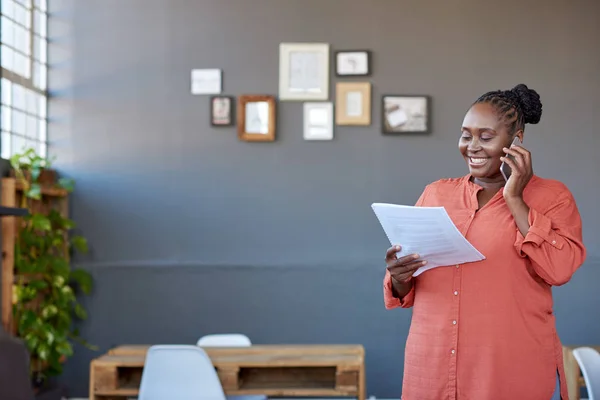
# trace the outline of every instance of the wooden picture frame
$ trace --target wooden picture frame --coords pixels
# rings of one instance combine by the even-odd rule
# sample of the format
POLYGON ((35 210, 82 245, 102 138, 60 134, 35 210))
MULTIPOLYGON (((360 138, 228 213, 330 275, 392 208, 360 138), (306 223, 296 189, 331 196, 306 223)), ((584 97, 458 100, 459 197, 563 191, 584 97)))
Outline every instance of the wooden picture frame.
POLYGON ((341 50, 335 52, 335 73, 337 77, 367 76, 371 75, 372 61, 372 55, 370 50, 341 50))
POLYGON ((337 102, 336 111, 336 125, 366 126, 371 124, 371 82, 338 82, 336 85, 336 98, 337 102))
POLYGON ((234 123, 234 108, 235 98, 232 96, 212 96, 210 99, 210 113, 211 125, 217 127, 228 126, 232 126, 234 123))
POLYGON ((276 137, 276 104, 275 97, 270 95, 241 95, 238 99, 237 106, 238 138, 243 141, 267 142, 274 141, 276 137))
POLYGON ((381 114, 382 133, 389 134, 426 134, 431 132, 431 98, 427 95, 402 95, 386 94, 381 97, 381 114))
POLYGON ((281 43, 279 50, 279 99, 283 101, 323 101, 328 100, 329 96, 330 52, 330 47, 328 43, 281 43))

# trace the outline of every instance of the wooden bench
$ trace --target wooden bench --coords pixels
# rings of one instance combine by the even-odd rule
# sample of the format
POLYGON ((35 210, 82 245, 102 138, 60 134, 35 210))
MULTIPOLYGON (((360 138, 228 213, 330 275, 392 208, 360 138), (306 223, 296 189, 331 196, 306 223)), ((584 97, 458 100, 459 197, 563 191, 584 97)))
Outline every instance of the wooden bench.
MULTIPOLYGON (((366 393, 365 374, 365 354, 363 345, 255 345, 248 347, 207 347, 203 348, 212 360, 226 395, 240 395, 263 394, 269 396, 304 397, 356 397, 360 400, 365 400, 366 393)), ((140 383, 148 345, 127 345, 114 348, 104 355, 92 360, 90 367, 90 400, 121 400, 138 395, 140 383)))

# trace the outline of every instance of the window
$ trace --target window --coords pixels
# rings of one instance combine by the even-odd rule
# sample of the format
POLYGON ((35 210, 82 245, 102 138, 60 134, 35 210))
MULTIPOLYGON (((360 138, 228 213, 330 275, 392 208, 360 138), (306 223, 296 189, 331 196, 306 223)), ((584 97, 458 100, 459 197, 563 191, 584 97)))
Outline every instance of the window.
POLYGON ((47 81, 47 0, 0 0, 0 60, 1 66, 0 149, 1 157, 7 159, 12 155, 32 146, 40 156, 47 156, 47 81))

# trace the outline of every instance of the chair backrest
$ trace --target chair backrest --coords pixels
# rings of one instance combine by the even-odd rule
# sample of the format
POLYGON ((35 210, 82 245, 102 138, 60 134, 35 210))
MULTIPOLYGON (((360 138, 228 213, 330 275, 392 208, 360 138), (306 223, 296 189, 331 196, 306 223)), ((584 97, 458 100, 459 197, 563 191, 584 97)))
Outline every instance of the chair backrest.
POLYGON ((0 325, 0 399, 25 400, 34 400, 34 393, 31 381, 29 367, 29 353, 26 346, 22 340, 14 337, 3 331, 0 325))
POLYGON ((207 347, 246 347, 251 346, 251 341, 246 335, 234 333, 228 334, 214 334, 206 335, 200 338, 197 343, 198 346, 207 347))
POLYGON ((600 354, 595 349, 588 347, 580 347, 573 350, 573 354, 579 365, 585 381, 589 400, 600 400, 600 354))
POLYGON ((138 400, 163 400, 167 399, 180 400, 225 400, 226 398, 219 379, 212 362, 204 350, 197 346, 191 345, 154 345, 149 348, 146 357, 139 390, 138 400))

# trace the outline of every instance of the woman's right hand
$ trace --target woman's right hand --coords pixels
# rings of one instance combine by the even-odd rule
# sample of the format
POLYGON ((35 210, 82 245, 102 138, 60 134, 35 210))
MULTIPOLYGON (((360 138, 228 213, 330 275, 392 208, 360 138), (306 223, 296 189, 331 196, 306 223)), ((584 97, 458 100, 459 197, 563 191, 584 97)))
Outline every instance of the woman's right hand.
POLYGON ((397 245, 389 248, 386 253, 386 261, 387 269, 394 280, 399 283, 404 284, 408 283, 417 269, 425 265, 427 261, 419 260, 419 254, 412 254, 397 258, 396 253, 401 250, 401 246, 397 245))

